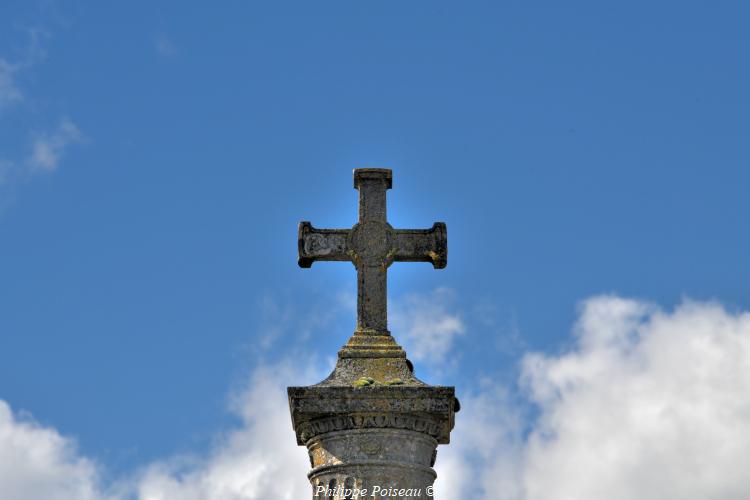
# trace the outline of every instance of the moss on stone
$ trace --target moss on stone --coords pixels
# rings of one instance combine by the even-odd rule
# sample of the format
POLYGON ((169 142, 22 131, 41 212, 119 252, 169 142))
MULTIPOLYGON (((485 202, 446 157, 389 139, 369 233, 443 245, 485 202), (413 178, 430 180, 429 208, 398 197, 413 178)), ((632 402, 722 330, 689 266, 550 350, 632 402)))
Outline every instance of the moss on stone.
POLYGON ((376 383, 376 382, 373 378, 369 377, 361 377, 353 383, 354 387, 365 387, 373 385, 377 384, 376 383))

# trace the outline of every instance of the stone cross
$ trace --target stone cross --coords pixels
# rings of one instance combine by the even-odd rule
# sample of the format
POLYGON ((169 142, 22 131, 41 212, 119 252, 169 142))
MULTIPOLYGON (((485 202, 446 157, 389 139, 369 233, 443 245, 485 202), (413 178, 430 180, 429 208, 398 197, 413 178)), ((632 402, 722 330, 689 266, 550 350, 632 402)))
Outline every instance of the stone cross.
POLYGON ((299 267, 308 268, 316 261, 350 261, 356 266, 358 279, 357 332, 361 334, 387 334, 387 269, 393 261, 431 262, 436 269, 444 268, 447 263, 447 232, 445 223, 436 222, 431 229, 394 229, 386 220, 386 190, 392 188, 392 172, 388 169, 365 168, 354 170, 354 188, 359 190, 359 221, 350 229, 316 229, 308 222, 301 222, 298 231, 299 267))
POLYGON ((334 371, 326 378, 313 386, 287 388, 292 422, 298 444, 307 447, 311 468, 308 478, 313 488, 313 499, 343 500, 349 498, 387 498, 395 500, 431 500, 436 473, 434 469, 438 445, 449 443, 458 405, 454 387, 432 386, 418 379, 404 351, 387 329, 387 269, 393 261, 430 261, 436 269, 445 267, 447 258, 447 234, 445 223, 435 223, 431 229, 393 229, 386 219, 386 191, 392 187, 392 172, 385 169, 356 169, 354 173, 354 187, 359 190, 359 221, 350 229, 316 229, 308 222, 301 222, 298 229, 299 265, 308 268, 316 261, 350 261, 356 267, 358 279, 358 297, 357 330, 339 351, 334 371), (357 489, 364 494, 354 495, 346 489, 357 489))

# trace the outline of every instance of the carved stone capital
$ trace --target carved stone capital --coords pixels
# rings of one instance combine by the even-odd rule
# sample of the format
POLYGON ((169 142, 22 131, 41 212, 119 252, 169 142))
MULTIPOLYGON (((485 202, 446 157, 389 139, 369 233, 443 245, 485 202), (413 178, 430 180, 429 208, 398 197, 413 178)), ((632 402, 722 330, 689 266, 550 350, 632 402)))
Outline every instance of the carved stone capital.
POLYGON ((355 429, 382 428, 409 430, 425 434, 435 439, 441 444, 448 444, 454 423, 455 402, 454 387, 428 386, 378 386, 366 387, 310 386, 310 387, 288 387, 290 410, 299 445, 304 445, 313 437, 330 432, 355 429))

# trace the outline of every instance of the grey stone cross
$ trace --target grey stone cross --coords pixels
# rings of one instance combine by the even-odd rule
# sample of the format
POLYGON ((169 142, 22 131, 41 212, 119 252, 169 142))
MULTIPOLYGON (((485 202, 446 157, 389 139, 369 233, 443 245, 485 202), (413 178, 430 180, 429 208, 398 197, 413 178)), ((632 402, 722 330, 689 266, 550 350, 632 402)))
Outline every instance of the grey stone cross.
POLYGON ((298 231, 299 267, 308 268, 316 261, 350 261, 356 266, 358 279, 357 332, 361 334, 387 334, 387 269, 393 261, 431 262, 436 269, 444 268, 447 263, 447 232, 445 223, 436 222, 431 229, 394 229, 386 220, 386 190, 392 188, 392 172, 388 169, 367 168, 354 170, 354 188, 359 190, 359 221, 350 229, 316 229, 308 222, 300 222, 298 231))

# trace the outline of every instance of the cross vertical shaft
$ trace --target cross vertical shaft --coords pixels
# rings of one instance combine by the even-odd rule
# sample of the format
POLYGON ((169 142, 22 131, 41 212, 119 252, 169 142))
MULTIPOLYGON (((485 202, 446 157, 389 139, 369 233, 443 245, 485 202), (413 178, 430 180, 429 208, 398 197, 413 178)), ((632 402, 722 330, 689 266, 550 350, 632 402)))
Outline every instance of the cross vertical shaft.
POLYGON ((357 246, 361 249, 358 253, 359 261, 357 265, 358 287, 357 316, 357 331, 364 333, 387 333, 387 265, 383 249, 387 252, 389 227, 386 215, 386 192, 391 186, 391 175, 389 171, 371 169, 371 170, 355 172, 354 186, 359 192, 359 220, 353 229, 354 236, 358 236, 357 246))

